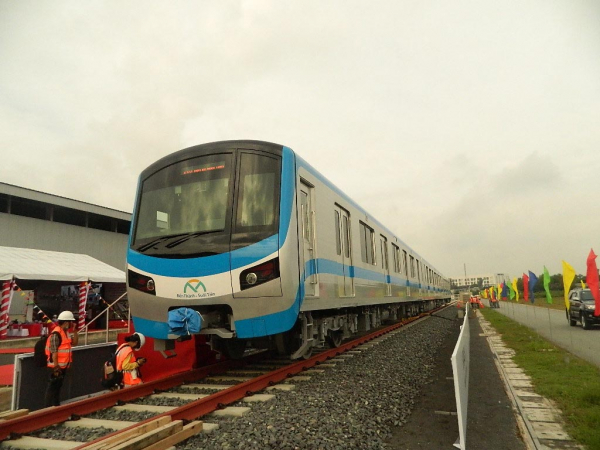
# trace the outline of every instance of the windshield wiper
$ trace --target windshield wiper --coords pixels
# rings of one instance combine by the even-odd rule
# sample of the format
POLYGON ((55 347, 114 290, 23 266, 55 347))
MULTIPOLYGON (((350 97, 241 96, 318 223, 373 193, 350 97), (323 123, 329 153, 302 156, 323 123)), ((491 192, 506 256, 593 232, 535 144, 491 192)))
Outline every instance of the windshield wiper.
POLYGON ((179 233, 181 234, 176 234, 167 236, 163 236, 153 240, 150 242, 142 246, 135 250, 139 252, 143 252, 147 250, 155 245, 168 239, 177 237, 187 234, 185 233, 179 233))
POLYGON ((170 248, 173 248, 190 239, 199 236, 223 231, 223 229, 217 229, 215 230, 211 230, 205 231, 186 234, 185 236, 175 241, 171 242, 164 247, 170 248))

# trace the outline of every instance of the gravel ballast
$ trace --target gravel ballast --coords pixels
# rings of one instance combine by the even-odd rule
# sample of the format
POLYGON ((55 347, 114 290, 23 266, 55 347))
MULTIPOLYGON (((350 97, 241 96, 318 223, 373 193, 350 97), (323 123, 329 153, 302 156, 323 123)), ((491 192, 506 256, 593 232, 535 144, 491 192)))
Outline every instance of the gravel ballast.
MULTIPOLYGON (((241 418, 225 419, 207 416, 201 419, 206 422, 219 423, 220 429, 210 434, 199 434, 178 445, 177 449, 279 449, 283 450, 304 449, 342 450, 350 448, 373 449, 387 449, 385 441, 391 437, 391 427, 404 425, 421 390, 431 380, 434 369, 434 354, 449 335, 452 328, 460 325, 454 308, 447 308, 432 317, 409 326, 375 346, 329 368, 322 374, 311 375, 311 381, 295 382, 295 390, 287 392, 268 391, 276 396, 273 400, 263 403, 253 403, 249 412, 241 418)), ((248 406, 248 403, 239 402, 230 406, 248 406)))

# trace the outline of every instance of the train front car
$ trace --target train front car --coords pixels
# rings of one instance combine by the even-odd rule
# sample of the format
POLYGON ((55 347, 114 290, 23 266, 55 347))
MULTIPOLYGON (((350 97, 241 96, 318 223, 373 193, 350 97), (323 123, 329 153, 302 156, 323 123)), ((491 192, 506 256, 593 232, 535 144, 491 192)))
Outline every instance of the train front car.
POLYGON ((155 349, 160 351, 172 349, 176 339, 198 333, 209 335, 219 347, 231 356, 240 356, 249 339, 271 335, 289 330, 295 323, 299 313, 297 235, 294 214, 295 207, 294 193, 295 165, 293 151, 279 145, 255 141, 227 141, 191 147, 167 156, 148 167, 140 176, 128 252, 128 293, 135 329, 155 339, 155 349))

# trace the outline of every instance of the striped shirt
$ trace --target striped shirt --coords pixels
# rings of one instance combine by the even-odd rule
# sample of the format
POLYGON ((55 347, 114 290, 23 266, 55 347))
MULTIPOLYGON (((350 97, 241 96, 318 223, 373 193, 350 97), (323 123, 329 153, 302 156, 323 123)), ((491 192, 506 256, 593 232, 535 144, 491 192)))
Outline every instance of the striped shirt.
POLYGON ((49 348, 50 346, 50 353, 56 353, 61 343, 61 338, 58 332, 52 332, 49 339, 50 339, 50 343, 49 348))

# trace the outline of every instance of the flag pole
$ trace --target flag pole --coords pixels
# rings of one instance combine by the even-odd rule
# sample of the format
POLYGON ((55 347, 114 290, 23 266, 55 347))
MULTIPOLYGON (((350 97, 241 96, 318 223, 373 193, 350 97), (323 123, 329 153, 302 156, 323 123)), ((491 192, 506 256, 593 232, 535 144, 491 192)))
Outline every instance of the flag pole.
POLYGON ((549 321, 550 338, 552 341, 552 327, 551 322, 550 309, 547 304, 548 317, 549 321))
POLYGON ((14 276, 9 280, 4 281, 2 285, 2 294, 0 308, 0 338, 5 338, 8 336, 9 320, 9 314, 10 304, 12 299, 14 282, 14 276))

